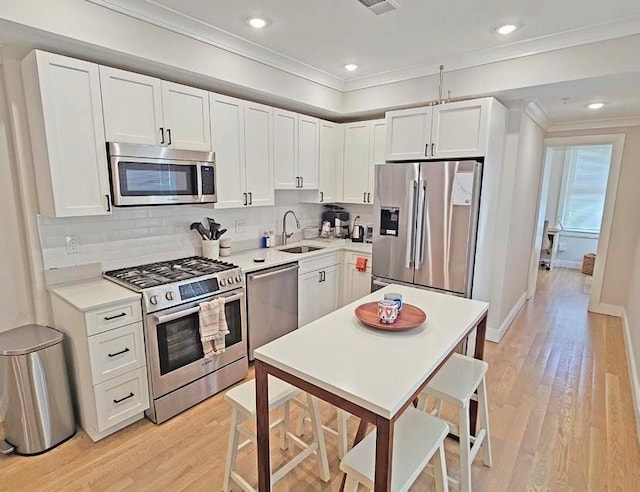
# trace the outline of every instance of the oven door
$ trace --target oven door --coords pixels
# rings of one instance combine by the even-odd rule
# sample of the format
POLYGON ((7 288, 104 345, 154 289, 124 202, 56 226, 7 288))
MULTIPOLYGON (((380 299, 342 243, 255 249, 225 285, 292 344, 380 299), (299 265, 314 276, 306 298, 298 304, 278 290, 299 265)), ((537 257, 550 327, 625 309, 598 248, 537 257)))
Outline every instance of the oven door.
POLYGON ((246 310, 244 290, 237 290, 218 296, 214 296, 166 310, 147 315, 146 320, 146 333, 148 368, 150 376, 152 392, 154 399, 158 398, 218 369, 247 356, 246 310), (225 339, 226 351, 205 360, 199 332, 199 304, 220 297, 225 298, 225 311, 229 332, 225 339))
POLYGON ((131 157, 114 157, 110 161, 110 169, 113 199, 113 205, 118 206, 200 203, 216 202, 214 167, 212 163, 131 157))

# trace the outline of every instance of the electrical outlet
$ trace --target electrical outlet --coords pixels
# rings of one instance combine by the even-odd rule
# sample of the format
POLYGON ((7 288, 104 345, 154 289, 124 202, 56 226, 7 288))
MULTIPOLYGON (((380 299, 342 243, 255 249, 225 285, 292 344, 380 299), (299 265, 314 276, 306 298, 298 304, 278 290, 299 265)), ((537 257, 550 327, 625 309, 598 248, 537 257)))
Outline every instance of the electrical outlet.
POLYGON ((69 254, 76 254, 80 252, 80 244, 79 239, 75 236, 66 236, 65 239, 65 243, 66 253, 69 254))
POLYGON ((235 232, 238 233, 244 233, 246 230, 246 222, 243 220, 236 220, 235 223, 235 232))

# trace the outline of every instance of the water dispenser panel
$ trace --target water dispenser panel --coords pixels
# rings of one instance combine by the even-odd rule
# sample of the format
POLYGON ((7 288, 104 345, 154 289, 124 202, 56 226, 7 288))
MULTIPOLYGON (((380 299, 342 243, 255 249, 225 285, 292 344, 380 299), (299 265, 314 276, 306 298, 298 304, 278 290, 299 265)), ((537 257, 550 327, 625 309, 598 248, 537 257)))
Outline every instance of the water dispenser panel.
POLYGON ((389 236, 398 237, 399 217, 399 207, 381 207, 380 215, 380 236, 389 236))

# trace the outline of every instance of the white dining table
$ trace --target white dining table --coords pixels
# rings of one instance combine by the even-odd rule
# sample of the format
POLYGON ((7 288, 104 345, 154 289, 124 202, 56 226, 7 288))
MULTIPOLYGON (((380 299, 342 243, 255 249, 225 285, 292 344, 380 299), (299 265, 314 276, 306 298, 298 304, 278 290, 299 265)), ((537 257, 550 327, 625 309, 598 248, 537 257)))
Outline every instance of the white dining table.
MULTIPOLYGON (((375 425, 377 430, 376 445, 375 492, 390 491, 394 423, 404 410, 415 401, 430 379, 466 338, 475 333, 474 357, 483 359, 488 303, 431 291, 392 284, 265 345, 254 351, 255 363, 259 491, 270 491, 270 448, 269 437, 268 376, 272 375, 362 419, 353 445, 364 438, 367 424, 375 425), (421 326, 407 331, 383 331, 365 326, 354 315, 357 305, 382 299, 383 295, 390 292, 402 294, 404 302, 420 308, 426 313, 427 319, 421 326)), ((475 423, 477 408, 472 404, 471 421, 475 423)))

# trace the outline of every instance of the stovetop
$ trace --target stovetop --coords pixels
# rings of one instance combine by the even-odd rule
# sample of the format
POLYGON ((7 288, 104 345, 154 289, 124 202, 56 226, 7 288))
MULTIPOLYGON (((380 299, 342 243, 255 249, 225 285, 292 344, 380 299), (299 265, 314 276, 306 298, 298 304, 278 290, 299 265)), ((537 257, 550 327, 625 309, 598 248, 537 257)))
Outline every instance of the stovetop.
POLYGON ((145 312, 150 313, 225 292, 244 288, 244 277, 240 268, 232 263, 200 257, 189 257, 181 259, 155 263, 105 272, 104 277, 127 288, 142 293, 142 305, 145 312))
POLYGON ((155 263, 105 272, 104 275, 118 280, 134 290, 140 291, 144 289, 195 278, 237 268, 234 264, 202 257, 191 257, 180 259, 155 263))

